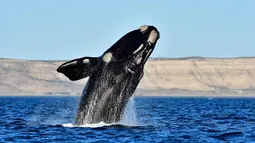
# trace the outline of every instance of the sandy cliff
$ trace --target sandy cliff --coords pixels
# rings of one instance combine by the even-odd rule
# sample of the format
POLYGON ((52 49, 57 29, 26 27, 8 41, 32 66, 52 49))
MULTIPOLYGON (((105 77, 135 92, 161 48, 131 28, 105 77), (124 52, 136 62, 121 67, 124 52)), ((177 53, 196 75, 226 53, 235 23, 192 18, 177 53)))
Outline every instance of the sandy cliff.
MULTIPOLYGON (((244 96, 251 95, 249 96, 255 95, 255 58, 235 58, 231 59, 203 58, 198 58, 161 59, 152 59, 148 61, 145 67, 145 73, 136 93, 139 95, 143 94, 152 95, 232 95, 240 95, 244 96)), ((0 59, 0 95, 30 95, 37 94, 35 95, 53 94, 66 94, 79 95, 82 90, 87 79, 74 82, 70 81, 63 75, 56 72, 56 68, 63 62, 57 61, 34 61, 24 60, 0 59)))

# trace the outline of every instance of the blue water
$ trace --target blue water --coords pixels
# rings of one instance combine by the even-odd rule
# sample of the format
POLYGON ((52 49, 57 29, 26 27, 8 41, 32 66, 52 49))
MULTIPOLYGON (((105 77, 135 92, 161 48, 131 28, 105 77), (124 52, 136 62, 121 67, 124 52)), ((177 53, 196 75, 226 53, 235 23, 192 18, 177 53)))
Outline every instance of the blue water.
POLYGON ((169 98, 141 97, 134 99, 135 106, 127 110, 125 122, 116 124, 108 125, 101 123, 93 125, 88 125, 80 127, 73 126, 71 123, 73 122, 79 97, 0 97, 0 142, 189 142, 193 143, 202 142, 202 143, 209 142, 255 142, 255 99, 224 99, 192 98, 169 98), (133 120, 128 124, 123 124, 128 120, 133 120), (134 117, 137 117, 134 123, 134 117))

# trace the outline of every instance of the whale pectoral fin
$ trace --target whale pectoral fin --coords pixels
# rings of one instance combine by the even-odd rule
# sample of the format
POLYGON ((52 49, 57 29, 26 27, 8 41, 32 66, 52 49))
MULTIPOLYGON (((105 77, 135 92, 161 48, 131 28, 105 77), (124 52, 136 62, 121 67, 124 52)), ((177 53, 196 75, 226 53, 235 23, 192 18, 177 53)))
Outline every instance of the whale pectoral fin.
POLYGON ((93 71, 98 64, 98 58, 88 57, 82 57, 84 58, 75 59, 67 62, 58 67, 57 72, 62 73, 72 81, 74 81, 90 76, 93 71))

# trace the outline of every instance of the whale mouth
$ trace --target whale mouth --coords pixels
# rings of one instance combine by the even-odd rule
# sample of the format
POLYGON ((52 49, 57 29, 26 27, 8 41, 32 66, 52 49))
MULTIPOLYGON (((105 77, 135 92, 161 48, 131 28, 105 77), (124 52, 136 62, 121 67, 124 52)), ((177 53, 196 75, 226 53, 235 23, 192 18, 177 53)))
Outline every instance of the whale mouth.
POLYGON ((139 29, 141 33, 147 37, 147 40, 140 45, 133 53, 135 58, 134 58, 136 62, 137 65, 141 64, 145 64, 149 57, 152 53, 156 44, 157 40, 160 38, 160 34, 157 29, 153 26, 144 25, 139 28, 139 29))

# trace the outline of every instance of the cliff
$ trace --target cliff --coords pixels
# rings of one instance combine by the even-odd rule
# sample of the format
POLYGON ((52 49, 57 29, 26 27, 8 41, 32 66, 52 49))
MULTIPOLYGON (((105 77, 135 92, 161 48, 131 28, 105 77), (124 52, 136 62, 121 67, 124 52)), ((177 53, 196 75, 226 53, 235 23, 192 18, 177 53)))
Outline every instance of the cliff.
MULTIPOLYGON (((255 95, 255 58, 222 58, 224 59, 216 58, 211 58, 191 57, 189 58, 163 59, 150 59, 147 63, 144 70, 145 74, 138 87, 136 94, 139 95, 234 95, 251 96, 255 95)), ((70 81, 63 75, 56 72, 57 67, 65 61, 36 61, 26 60, 4 59, 0 59, 0 95, 39 95, 50 94, 57 95, 55 94, 79 95, 81 92, 87 79, 74 82, 70 81)))

